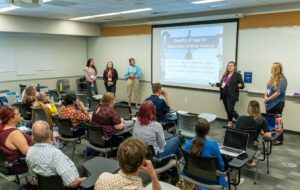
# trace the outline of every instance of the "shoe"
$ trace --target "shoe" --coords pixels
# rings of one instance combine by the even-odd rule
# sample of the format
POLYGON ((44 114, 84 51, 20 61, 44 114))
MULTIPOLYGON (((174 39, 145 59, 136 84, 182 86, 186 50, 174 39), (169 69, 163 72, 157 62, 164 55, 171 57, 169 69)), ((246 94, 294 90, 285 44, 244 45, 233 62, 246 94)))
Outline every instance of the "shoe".
POLYGON ((283 145, 283 141, 281 141, 275 140, 277 141, 273 141, 272 144, 274 146, 278 146, 283 145))
POLYGON ((248 169, 252 169, 256 167, 256 163, 253 161, 249 163, 248 162, 246 166, 248 169))
POLYGON ((244 178, 240 178, 240 182, 239 185, 243 184, 245 181, 245 179, 244 178))

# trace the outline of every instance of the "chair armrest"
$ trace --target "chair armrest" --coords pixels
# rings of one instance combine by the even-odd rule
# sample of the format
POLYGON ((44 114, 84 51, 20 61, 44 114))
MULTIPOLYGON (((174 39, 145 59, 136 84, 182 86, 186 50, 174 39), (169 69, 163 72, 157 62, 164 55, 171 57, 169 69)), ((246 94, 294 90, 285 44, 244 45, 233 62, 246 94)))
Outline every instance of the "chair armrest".
POLYGON ((229 171, 229 170, 222 172, 218 170, 216 172, 217 177, 218 176, 227 176, 227 175, 229 171))
POLYGON ((177 160, 177 156, 174 154, 172 154, 161 158, 153 157, 153 161, 155 162, 159 162, 157 163, 161 162, 166 159, 173 159, 177 160))

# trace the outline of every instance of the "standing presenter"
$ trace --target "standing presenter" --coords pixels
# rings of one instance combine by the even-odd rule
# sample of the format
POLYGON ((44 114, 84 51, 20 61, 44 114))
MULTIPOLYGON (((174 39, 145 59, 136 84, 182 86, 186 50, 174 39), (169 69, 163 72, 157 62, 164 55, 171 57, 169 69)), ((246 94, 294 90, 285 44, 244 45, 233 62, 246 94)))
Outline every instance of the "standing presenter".
POLYGON ((131 100, 132 92, 134 93, 135 97, 136 108, 137 106, 138 108, 139 99, 140 97, 139 80, 142 76, 141 69, 137 66, 135 64, 135 60, 134 58, 130 58, 129 60, 129 64, 130 64, 126 71, 124 76, 127 81, 127 91, 128 101, 128 105, 131 106, 131 100))
POLYGON ((84 69, 85 77, 86 77, 86 81, 88 89, 88 94, 89 98, 92 98, 93 96, 92 90, 93 92, 93 89, 96 95, 98 94, 97 84, 96 86, 97 72, 97 70, 95 66, 94 59, 90 58, 91 59, 88 59, 86 66, 84 69))
POLYGON ((243 89, 244 87, 244 83, 241 75, 237 70, 236 63, 232 61, 230 61, 227 65, 226 71, 224 73, 221 79, 220 83, 212 84, 210 85, 212 86, 216 86, 220 88, 220 98, 223 102, 227 115, 228 122, 227 126, 229 127, 233 127, 233 118, 238 119, 239 115, 235 110, 235 104, 239 99, 239 89, 243 89))

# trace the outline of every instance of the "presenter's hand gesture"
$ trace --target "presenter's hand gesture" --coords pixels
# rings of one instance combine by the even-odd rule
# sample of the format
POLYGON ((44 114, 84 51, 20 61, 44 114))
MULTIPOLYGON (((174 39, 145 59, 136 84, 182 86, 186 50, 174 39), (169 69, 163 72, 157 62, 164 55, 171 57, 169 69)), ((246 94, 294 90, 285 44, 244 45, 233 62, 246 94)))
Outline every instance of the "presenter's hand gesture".
POLYGON ((243 85, 240 83, 238 83, 238 87, 241 88, 243 85))

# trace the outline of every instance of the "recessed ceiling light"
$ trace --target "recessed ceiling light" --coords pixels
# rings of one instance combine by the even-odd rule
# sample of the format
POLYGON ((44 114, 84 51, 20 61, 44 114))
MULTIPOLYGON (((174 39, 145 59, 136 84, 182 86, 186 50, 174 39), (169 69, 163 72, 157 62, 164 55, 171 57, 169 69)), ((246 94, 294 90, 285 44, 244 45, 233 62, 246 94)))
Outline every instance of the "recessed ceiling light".
POLYGON ((127 14, 141 12, 153 10, 152 8, 145 8, 141 9, 137 9, 125 11, 117 12, 103 14, 95 15, 80 17, 72 18, 69 20, 82 20, 94 18, 100 17, 113 16, 123 14, 127 14))
POLYGON ((8 7, 0 8, 0 13, 9 11, 14 10, 19 8, 21 7, 15 6, 10 6, 8 7))
POLYGON ((43 3, 47 3, 48 2, 53 0, 43 0, 43 3))
POLYGON ((190 2, 193 4, 204 4, 218 2, 225 1, 223 0, 200 0, 202 1, 198 1, 190 2))
POLYGON ((231 4, 212 4, 214 5, 209 5, 210 8, 216 8, 228 6, 231 4))

